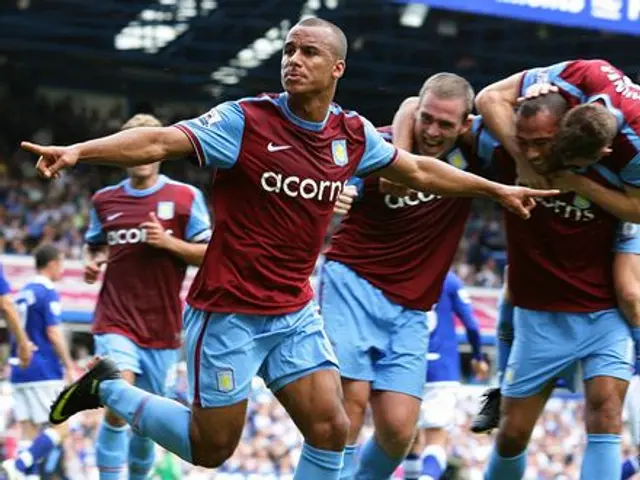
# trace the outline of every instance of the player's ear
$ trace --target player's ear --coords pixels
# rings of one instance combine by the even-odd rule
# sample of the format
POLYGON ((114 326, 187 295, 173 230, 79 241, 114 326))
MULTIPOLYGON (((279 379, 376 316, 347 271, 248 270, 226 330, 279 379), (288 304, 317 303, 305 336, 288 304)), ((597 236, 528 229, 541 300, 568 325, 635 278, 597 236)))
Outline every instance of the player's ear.
POLYGON ((465 134, 471 129, 473 120, 473 115, 469 114, 463 122, 460 134, 465 134))
POLYGON ((338 80, 344 75, 346 68, 346 62, 343 60, 337 60, 335 64, 334 63, 333 72, 332 72, 334 80, 338 80))

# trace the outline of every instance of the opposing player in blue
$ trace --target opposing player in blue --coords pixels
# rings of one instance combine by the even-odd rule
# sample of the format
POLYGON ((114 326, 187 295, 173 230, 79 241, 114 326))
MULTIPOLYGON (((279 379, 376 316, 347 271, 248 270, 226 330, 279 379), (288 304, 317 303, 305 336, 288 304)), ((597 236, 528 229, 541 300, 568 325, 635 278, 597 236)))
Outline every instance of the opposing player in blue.
POLYGON ((404 463, 405 480, 438 480, 446 470, 447 458, 448 430, 455 420, 455 411, 460 385, 461 370, 454 314, 464 325, 472 352, 471 368, 477 379, 485 379, 489 371, 489 367, 482 354, 480 333, 478 323, 474 315, 470 297, 462 281, 452 270, 448 272, 441 295, 434 309, 426 315, 430 334, 426 380, 419 424, 420 429, 411 451, 404 463))
POLYGON ((85 376, 62 392, 52 407, 50 418, 60 424, 79 411, 106 405, 128 422, 138 434, 149 437, 189 462, 214 469, 233 454, 243 432, 251 383, 255 374, 262 377, 300 429, 305 440, 294 478, 298 480, 336 480, 341 472, 349 422, 341 401, 341 388, 336 357, 325 332, 309 279, 317 261, 334 205, 352 175, 365 176, 375 173, 418 190, 457 196, 489 196, 524 218, 528 218, 538 196, 556 196, 558 191, 541 191, 490 182, 429 157, 411 155, 388 144, 367 120, 332 103, 338 81, 344 73, 348 41, 337 25, 313 17, 296 24, 288 33, 282 54, 281 79, 285 92, 228 102, 211 109, 207 114, 164 128, 140 128, 66 147, 45 147, 23 142, 22 147, 40 156, 36 168, 45 179, 80 162, 131 167, 195 154, 202 164, 217 168, 212 197, 217 223, 202 264, 191 287, 184 316, 191 408, 136 388, 121 379, 119 370, 110 359, 97 359, 85 376))
MULTIPOLYGON (((37 347, 30 365, 26 369, 16 365, 12 367, 11 380, 14 392, 15 416, 21 427, 21 442, 24 447, 16 459, 9 459, 2 464, 10 480, 22 478, 38 478, 37 471, 39 462, 46 458, 52 450, 58 446, 67 433, 66 425, 47 427, 50 406, 64 386, 64 378, 71 379, 73 366, 61 325, 61 305, 59 295, 55 289, 54 283, 62 278, 64 270, 64 258, 62 253, 55 245, 43 244, 34 253, 37 276, 23 287, 17 295, 16 302, 26 331, 37 347)), ((15 355, 15 343, 11 353, 15 355)))

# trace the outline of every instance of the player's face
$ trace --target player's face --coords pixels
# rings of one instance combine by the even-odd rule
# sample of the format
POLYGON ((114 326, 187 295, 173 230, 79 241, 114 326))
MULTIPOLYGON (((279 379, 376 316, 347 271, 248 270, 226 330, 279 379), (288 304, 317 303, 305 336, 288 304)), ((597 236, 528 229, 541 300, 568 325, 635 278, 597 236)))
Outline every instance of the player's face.
POLYGON ((64 274, 64 255, 62 253, 56 260, 51 261, 51 275, 53 281, 57 281, 61 280, 64 274))
POLYGON ((127 169, 128 174, 131 178, 138 179, 146 179, 158 174, 160 167, 160 161, 155 163, 133 167, 127 169))
POLYGON ((547 161, 554 138, 559 128, 560 119, 547 110, 543 110, 530 117, 525 117, 518 115, 516 121, 516 137, 520 150, 536 172, 543 174, 549 172, 549 166, 547 161))
POLYGON ((450 150, 455 144, 459 136, 469 128, 470 120, 466 116, 464 99, 458 98, 441 98, 433 94, 433 92, 427 91, 423 96, 422 100, 416 112, 416 118, 414 124, 414 138, 420 154, 437 157, 450 150))
POLYGON ((281 63, 281 80, 284 90, 291 94, 310 94, 324 92, 333 89, 337 80, 343 75, 345 67, 345 61, 336 58, 335 49, 332 43, 334 36, 330 29, 323 27, 295 27, 288 33, 283 51, 281 63))

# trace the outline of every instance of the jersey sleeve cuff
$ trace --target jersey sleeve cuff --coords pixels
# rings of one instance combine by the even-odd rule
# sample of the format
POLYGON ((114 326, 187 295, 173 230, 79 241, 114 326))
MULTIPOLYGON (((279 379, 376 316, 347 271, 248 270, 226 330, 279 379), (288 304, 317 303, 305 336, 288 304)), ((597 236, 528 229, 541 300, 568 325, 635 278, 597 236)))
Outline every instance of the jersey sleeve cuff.
POLYGON ((370 170, 356 174, 356 176, 362 178, 370 175, 376 172, 386 168, 393 164, 398 157, 399 153, 398 149, 394 147, 394 153, 387 162, 381 165, 377 166, 370 170))
POLYGON ((198 161, 200 167, 206 166, 206 160, 205 155, 200 142, 197 137, 189 127, 183 123, 172 125, 182 132, 187 136, 195 150, 198 161))

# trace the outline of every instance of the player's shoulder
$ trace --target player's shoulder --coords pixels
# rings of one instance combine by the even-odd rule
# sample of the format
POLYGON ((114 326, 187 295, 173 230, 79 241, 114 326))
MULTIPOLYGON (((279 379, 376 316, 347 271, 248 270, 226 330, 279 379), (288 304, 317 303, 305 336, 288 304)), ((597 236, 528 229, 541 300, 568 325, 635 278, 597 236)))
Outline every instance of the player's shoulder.
POLYGON ((165 177, 165 188, 169 188, 174 189, 176 193, 185 198, 192 199, 203 194, 197 187, 188 183, 175 180, 169 177, 165 177))
POLYGON ((38 274, 22 287, 22 291, 29 290, 32 294, 35 301, 46 301, 57 297, 58 295, 55 286, 51 280, 38 274))
POLYGON ((98 190, 93 194, 92 198, 92 202, 96 203, 97 202, 103 201, 111 196, 120 192, 124 187, 126 183, 126 179, 115 184, 104 187, 98 190))

